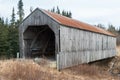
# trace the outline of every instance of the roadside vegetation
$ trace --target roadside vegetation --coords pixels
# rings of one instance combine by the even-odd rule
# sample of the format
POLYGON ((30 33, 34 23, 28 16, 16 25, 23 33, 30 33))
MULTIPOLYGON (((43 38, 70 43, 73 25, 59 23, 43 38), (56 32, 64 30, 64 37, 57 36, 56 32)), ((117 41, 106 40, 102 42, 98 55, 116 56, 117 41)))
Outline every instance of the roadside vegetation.
POLYGON ((0 80, 94 80, 120 80, 120 75, 119 77, 120 69, 120 47, 117 47, 117 55, 115 57, 108 59, 94 62, 87 64, 83 64, 68 68, 64 69, 60 71, 57 71, 57 69, 49 67, 48 64, 49 63, 47 59, 40 59, 39 61, 35 62, 35 60, 31 59, 16 59, 4 60, 0 60, 0 80), (114 67, 113 65, 114 62, 114 67))

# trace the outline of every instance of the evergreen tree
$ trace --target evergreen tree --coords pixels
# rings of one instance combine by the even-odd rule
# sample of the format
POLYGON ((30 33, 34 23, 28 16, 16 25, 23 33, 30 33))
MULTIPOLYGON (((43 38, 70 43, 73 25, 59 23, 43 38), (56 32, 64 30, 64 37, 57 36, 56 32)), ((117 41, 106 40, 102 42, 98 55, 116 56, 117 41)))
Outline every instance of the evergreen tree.
POLYGON ((17 13, 19 17, 19 21, 17 22, 21 22, 22 21, 24 17, 24 13, 23 4, 22 0, 19 0, 18 5, 18 12, 17 13))
POLYGON ((72 18, 72 14, 70 10, 69 13, 69 17, 72 18))
POLYGON ((56 13, 59 14, 60 14, 60 10, 58 6, 57 5, 57 9, 56 13))
POLYGON ((33 11, 33 7, 30 7, 30 13, 34 12, 33 11))
POLYGON ((4 18, 2 17, 0 17, 0 26, 4 26, 4 18))
POLYGON ((7 28, 9 28, 4 26, 6 25, 3 24, 1 25, 0 26, 0 57, 2 55, 6 55, 7 54, 6 50, 8 49, 8 44, 7 46, 8 41, 7 40, 8 31, 7 28))
POLYGON ((103 29, 106 29, 103 24, 97 24, 96 26, 103 29))
POLYGON ((54 8, 50 10, 51 12, 55 12, 55 8, 53 7, 54 8))
POLYGON ((63 15, 65 15, 65 11, 63 9, 62 14, 63 15))
POLYGON ((120 26, 117 30, 117 31, 120 35, 120 26))
POLYGON ((7 40, 8 42, 8 46, 7 53, 9 54, 7 54, 9 58, 12 57, 16 57, 17 52, 19 51, 18 38, 18 29, 17 28, 9 27, 8 32, 7 40))
POLYGON ((6 18, 5 22, 5 26, 8 27, 9 27, 8 18, 6 18))
POLYGON ((114 26, 111 24, 109 24, 108 28, 108 32, 109 31, 113 33, 116 34, 116 30, 114 26))
POLYGON ((15 27, 15 15, 14 6, 13 8, 11 18, 10 23, 11 21, 11 26, 14 27, 15 27))
POLYGON ((53 9, 47 11, 49 11, 54 12, 58 14, 60 14, 67 17, 72 18, 72 14, 71 11, 64 11, 66 10, 60 11, 60 10, 58 6, 57 6, 56 10, 53 6, 53 9))
POLYGON ((69 17, 69 14, 67 10, 66 14, 67 12, 66 16, 69 17))

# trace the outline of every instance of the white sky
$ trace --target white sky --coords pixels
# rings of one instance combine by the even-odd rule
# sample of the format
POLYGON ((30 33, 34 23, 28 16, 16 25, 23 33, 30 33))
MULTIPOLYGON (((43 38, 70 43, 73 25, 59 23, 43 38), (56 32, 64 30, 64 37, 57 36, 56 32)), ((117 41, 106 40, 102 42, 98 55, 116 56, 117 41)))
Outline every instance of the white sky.
MULTIPOLYGON (((105 25, 112 24, 116 26, 117 27, 119 27, 120 25, 120 0, 23 0, 24 5, 25 17, 30 13, 30 7, 33 7, 33 9, 37 8, 37 7, 45 9, 47 9, 47 10, 57 6, 59 6, 59 7, 62 11, 63 9, 69 11, 69 9, 72 13, 72 17, 75 19, 88 23, 93 25, 96 24, 100 23, 105 25)), ((11 12, 12 14, 12 10, 13 6, 15 8, 15 12, 17 12, 17 5, 19 0, 0 0, 0 16, 1 16, 6 18, 7 16, 10 20, 11 12)))

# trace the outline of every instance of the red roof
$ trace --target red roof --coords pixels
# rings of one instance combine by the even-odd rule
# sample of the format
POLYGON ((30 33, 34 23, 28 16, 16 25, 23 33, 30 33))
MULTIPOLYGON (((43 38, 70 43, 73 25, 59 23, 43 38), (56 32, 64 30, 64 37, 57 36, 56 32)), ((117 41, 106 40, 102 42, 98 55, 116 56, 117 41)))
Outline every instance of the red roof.
POLYGON ((108 35, 112 36, 116 36, 115 35, 106 30, 93 26, 86 23, 81 22, 77 20, 63 16, 56 13, 50 12, 45 10, 41 10, 44 12, 49 16, 59 23, 63 25, 75 28, 80 28, 78 29, 86 30, 94 32, 108 35))

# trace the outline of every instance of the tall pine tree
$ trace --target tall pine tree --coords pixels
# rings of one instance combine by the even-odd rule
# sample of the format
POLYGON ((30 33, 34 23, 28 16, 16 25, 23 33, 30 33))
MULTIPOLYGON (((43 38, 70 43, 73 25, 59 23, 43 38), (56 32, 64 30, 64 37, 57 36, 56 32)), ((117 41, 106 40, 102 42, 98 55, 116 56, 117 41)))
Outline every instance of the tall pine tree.
POLYGON ((22 21, 24 17, 24 13, 23 4, 22 0, 19 0, 18 5, 18 12, 17 13, 19 17, 19 20, 17 21, 21 22, 22 21))
POLYGON ((59 7, 57 5, 57 9, 56 13, 61 14, 60 11, 59 7))
POLYGON ((15 15, 14 6, 13 8, 11 18, 10 23, 11 21, 11 27, 15 27, 15 15))

